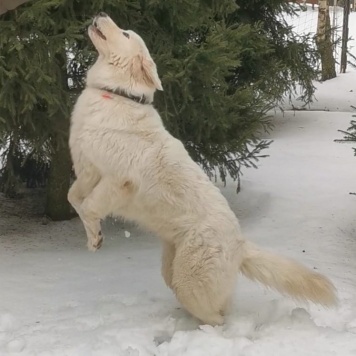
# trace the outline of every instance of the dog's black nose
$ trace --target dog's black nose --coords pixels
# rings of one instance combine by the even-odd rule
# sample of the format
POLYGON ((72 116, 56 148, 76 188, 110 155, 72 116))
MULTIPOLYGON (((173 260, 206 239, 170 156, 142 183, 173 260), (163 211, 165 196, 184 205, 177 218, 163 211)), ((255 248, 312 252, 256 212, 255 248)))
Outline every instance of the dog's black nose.
POLYGON ((98 15, 101 17, 107 17, 108 15, 104 12, 100 12, 98 15))

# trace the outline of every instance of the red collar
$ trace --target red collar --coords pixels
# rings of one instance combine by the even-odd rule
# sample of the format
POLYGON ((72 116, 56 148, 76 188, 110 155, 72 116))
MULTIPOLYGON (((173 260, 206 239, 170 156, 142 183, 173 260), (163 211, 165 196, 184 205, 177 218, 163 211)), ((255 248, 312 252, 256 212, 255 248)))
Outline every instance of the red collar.
POLYGON ((105 99, 113 99, 113 94, 121 96, 129 99, 141 104, 151 104, 151 103, 148 98, 144 95, 140 96, 135 96, 137 95, 130 94, 123 90, 119 88, 115 89, 105 88, 99 88, 104 91, 106 91, 101 96, 105 99))
POLYGON ((102 96, 102 98, 107 99, 112 99, 113 97, 108 93, 103 93, 102 96))

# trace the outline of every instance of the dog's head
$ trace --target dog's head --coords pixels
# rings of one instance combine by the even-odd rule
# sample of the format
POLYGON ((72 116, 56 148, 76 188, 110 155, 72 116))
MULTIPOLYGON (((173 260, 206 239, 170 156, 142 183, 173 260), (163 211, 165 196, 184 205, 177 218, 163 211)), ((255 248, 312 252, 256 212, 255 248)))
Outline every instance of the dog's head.
POLYGON ((152 96, 155 90, 163 90, 160 80, 158 76, 156 66, 142 38, 134 32, 130 30, 124 30, 117 26, 111 18, 105 13, 100 13, 94 18, 93 23, 88 30, 89 35, 99 54, 97 61, 89 71, 87 80, 89 85, 105 87, 112 89, 120 88, 134 94, 152 96))

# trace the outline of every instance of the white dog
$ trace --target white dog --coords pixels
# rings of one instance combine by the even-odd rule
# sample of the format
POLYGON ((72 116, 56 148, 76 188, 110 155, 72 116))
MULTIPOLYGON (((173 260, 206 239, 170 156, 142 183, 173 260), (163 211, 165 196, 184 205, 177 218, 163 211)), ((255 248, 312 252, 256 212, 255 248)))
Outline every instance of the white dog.
POLYGON ((202 170, 189 156, 182 143, 168 133, 152 103, 155 90, 162 90, 156 67, 144 42, 136 33, 119 28, 106 13, 100 13, 89 28, 89 35, 99 54, 97 61, 87 73, 87 86, 76 103, 71 120, 70 147, 77 179, 69 190, 68 199, 78 213, 86 229, 89 249, 94 251, 101 246, 103 238, 99 221, 109 215, 120 216, 137 222, 158 235, 163 242, 162 272, 165 282, 175 293, 178 299, 188 311, 203 322, 212 325, 221 324, 233 293, 236 278, 239 271, 249 278, 260 282, 296 299, 307 300, 329 306, 336 304, 335 288, 327 278, 306 268, 295 262, 261 250, 243 238, 237 219, 217 187, 210 181, 202 170))

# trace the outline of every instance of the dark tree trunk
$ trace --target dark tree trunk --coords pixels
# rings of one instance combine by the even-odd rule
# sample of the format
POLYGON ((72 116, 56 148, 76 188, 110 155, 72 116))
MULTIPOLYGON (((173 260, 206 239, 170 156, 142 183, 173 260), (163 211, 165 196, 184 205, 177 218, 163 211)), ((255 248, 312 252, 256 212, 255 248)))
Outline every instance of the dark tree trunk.
POLYGON ((319 3, 318 26, 316 40, 319 53, 320 53, 322 69, 322 81, 328 80, 336 77, 335 60, 333 56, 333 44, 331 40, 331 26, 330 21, 329 8, 328 4, 326 0, 320 0, 319 3))
POLYGON ((53 220, 57 221, 70 219, 71 213, 70 205, 67 199, 67 194, 69 189, 70 183, 71 168, 72 164, 68 145, 67 134, 64 135, 63 132, 68 133, 69 127, 69 119, 63 117, 57 121, 57 126, 56 135, 54 139, 54 144, 55 148, 53 151, 51 158, 51 167, 48 180, 46 204, 45 211, 47 216, 53 220))
POLYGON ((14 9, 20 5, 29 1, 30 0, 0 0, 0 15, 8 11, 8 10, 12 10, 14 9))
POLYGON ((16 163, 19 165, 21 162, 14 162, 19 159, 15 156, 18 151, 17 146, 17 140, 13 137, 11 137, 8 150, 6 157, 6 162, 4 167, 2 168, 0 184, 0 189, 5 195, 9 197, 14 198, 18 195, 18 191, 19 185, 18 178, 16 175, 16 163))
POLYGON ((343 29, 342 35, 342 39, 341 60, 340 72, 344 73, 346 72, 347 64, 347 52, 348 48, 349 30, 348 23, 349 25, 350 4, 350 0, 345 0, 344 5, 343 29))
MULTIPOLYGON (((72 166, 70 152, 68 144, 69 131, 70 125, 69 114, 64 113, 59 111, 55 116, 53 122, 54 123, 51 161, 51 165, 48 182, 45 212, 48 217, 55 221, 71 219, 71 209, 67 197, 68 192, 70 185, 71 168, 72 166)), ((66 70, 67 60, 66 54, 64 51, 60 54, 56 54, 55 57, 61 69, 60 77, 57 84, 62 85, 63 92, 68 92, 68 88, 67 69, 66 70)))

